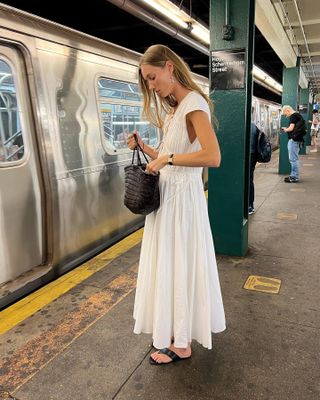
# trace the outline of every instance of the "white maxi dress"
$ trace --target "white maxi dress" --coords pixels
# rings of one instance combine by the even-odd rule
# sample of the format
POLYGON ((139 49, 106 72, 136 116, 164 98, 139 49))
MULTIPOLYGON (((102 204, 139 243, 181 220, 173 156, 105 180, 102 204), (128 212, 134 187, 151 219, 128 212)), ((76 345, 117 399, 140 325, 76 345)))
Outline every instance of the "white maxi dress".
MULTIPOLYGON (((160 208, 146 217, 140 258, 134 309, 134 333, 152 333, 154 347, 159 349, 170 346, 172 337, 176 338, 174 344, 177 348, 186 348, 193 338, 208 349, 212 348, 212 332, 216 333, 225 330, 225 317, 214 249, 202 179, 202 168, 173 166, 168 165, 160 170, 160 208)), ((167 116, 164 123, 164 135, 160 154, 192 153, 201 149, 197 139, 191 144, 187 133, 186 114, 196 110, 202 110, 210 114, 208 104, 198 92, 190 92, 179 104, 174 114, 167 116)))

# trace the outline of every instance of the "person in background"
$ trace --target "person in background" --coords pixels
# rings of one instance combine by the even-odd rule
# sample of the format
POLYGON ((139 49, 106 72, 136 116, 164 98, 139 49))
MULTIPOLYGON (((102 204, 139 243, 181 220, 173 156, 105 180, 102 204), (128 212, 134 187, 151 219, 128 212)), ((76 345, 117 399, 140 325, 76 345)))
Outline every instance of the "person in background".
POLYGON ((139 81, 144 100, 144 116, 152 123, 163 131, 163 140, 158 150, 152 148, 142 141, 137 132, 128 137, 128 147, 133 150, 136 145, 134 134, 143 150, 152 160, 146 167, 147 172, 153 174, 160 172, 159 186, 161 202, 158 210, 149 214, 146 218, 140 257, 134 311, 135 326, 134 333, 152 333, 153 345, 157 350, 150 355, 149 362, 153 365, 162 365, 190 358, 192 353, 191 346, 192 340, 196 340, 206 348, 212 349, 212 332, 216 333, 225 330, 225 317, 214 249, 202 179, 203 166, 219 167, 221 158, 218 141, 211 123, 210 99, 194 81, 189 68, 181 58, 168 47, 161 45, 155 45, 148 48, 139 62, 139 81))
POLYGON ((316 139, 318 134, 320 123, 320 117, 317 109, 315 109, 311 112, 313 113, 313 118, 312 122, 311 120, 307 121, 312 124, 311 127, 310 136, 311 134, 311 146, 313 146, 313 149, 309 150, 312 152, 317 152, 317 143, 316 139))
POLYGON ((289 161, 291 165, 291 172, 289 176, 283 179, 286 183, 295 183, 299 182, 299 151, 301 146, 303 142, 303 136, 304 132, 300 132, 299 124, 301 123, 302 116, 297 112, 289 105, 284 105, 282 108, 282 115, 283 115, 289 118, 289 125, 287 128, 283 127, 281 129, 288 134, 288 146, 287 144, 288 151, 289 161))
POLYGON ((254 207, 255 192, 254 185, 254 173, 257 161, 257 143, 258 129, 255 123, 251 121, 251 130, 250 151, 250 173, 249 194, 249 204, 248 213, 249 215, 253 214, 255 210, 254 207))

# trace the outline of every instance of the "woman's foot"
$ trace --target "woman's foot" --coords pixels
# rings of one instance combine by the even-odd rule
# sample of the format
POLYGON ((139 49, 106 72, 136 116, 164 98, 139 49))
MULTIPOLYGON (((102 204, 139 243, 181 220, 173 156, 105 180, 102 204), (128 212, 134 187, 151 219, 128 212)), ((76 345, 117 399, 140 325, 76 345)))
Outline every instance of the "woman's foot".
POLYGON ((178 361, 180 359, 186 359, 191 357, 191 348, 190 344, 187 348, 178 348, 173 345, 173 344, 168 348, 166 348, 170 351, 164 351, 165 349, 160 350, 151 354, 150 358, 157 364, 165 364, 170 363, 174 361, 178 361), (174 354, 177 356, 179 357, 174 357, 174 354), (171 351, 175 354, 170 353, 170 352, 171 351))

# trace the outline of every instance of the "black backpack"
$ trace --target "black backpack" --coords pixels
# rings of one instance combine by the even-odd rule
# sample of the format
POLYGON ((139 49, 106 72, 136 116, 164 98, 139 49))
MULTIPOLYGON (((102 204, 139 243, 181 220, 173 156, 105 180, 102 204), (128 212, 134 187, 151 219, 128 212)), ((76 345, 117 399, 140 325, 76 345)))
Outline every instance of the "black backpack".
POLYGON ((268 138, 265 133, 261 131, 257 128, 256 147, 256 151, 257 161, 261 163, 266 163, 270 161, 272 152, 271 144, 268 138))

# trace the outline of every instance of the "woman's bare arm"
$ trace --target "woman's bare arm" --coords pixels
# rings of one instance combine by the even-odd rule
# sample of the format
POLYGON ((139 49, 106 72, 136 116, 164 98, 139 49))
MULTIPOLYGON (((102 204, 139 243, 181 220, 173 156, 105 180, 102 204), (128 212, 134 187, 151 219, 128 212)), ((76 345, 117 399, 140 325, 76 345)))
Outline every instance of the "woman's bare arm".
POLYGON ((134 132, 128 136, 127 143, 128 147, 133 151, 136 146, 136 141, 135 136, 137 137, 138 143, 142 149, 149 157, 153 159, 153 160, 157 158, 159 152, 153 148, 145 144, 139 135, 136 131, 134 132))
MULTIPOLYGON (((194 138, 198 138, 199 142, 201 146, 201 150, 192 153, 174 154, 173 164, 177 166, 200 167, 219 167, 221 160, 220 147, 215 133, 210 121, 207 113, 199 110, 200 111, 194 111, 188 114, 186 118, 189 133, 193 134, 194 138)), ((163 155, 149 163, 147 169, 152 173, 156 173, 168 163, 168 155, 163 155)))

